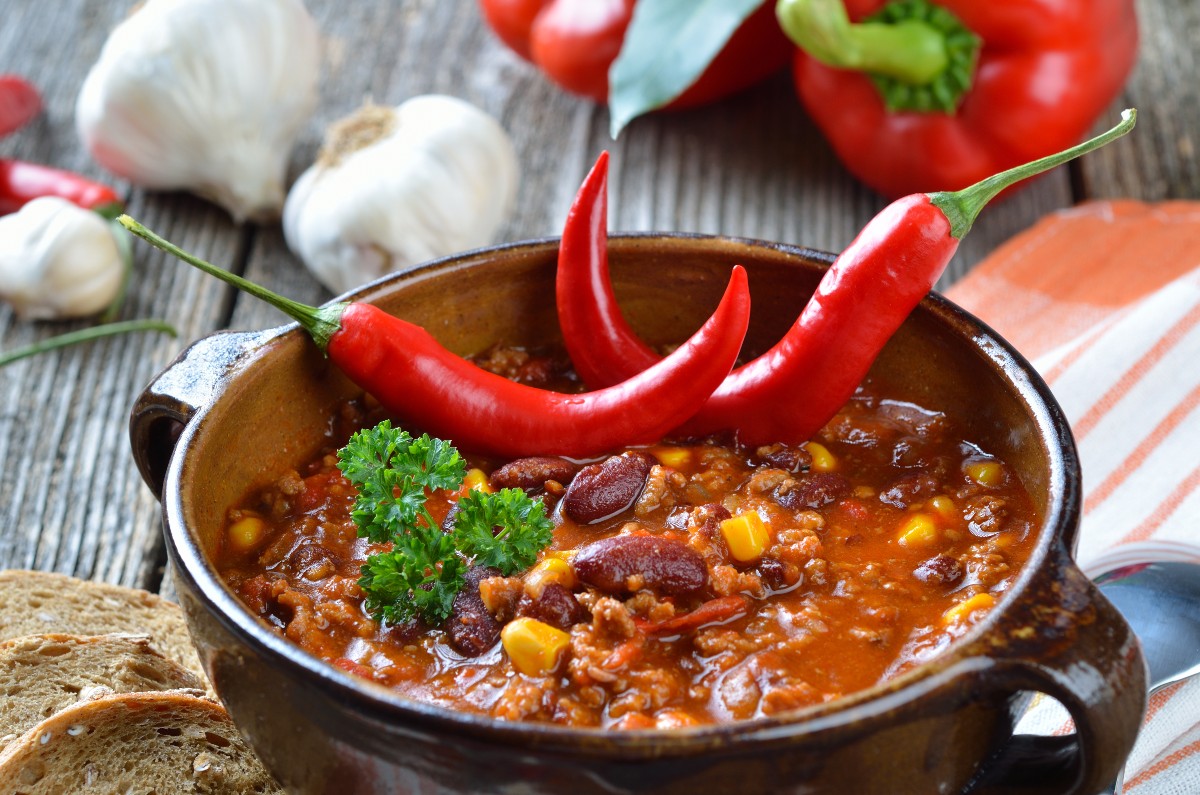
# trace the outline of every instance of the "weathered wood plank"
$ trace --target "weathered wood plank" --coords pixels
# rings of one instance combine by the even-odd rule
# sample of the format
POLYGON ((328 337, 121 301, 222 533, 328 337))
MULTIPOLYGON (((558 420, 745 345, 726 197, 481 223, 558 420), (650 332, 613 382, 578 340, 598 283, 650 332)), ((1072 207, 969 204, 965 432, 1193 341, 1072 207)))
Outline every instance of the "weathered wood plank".
MULTIPOLYGON (((161 559, 161 532, 157 504, 140 481, 127 446, 128 412, 137 393, 188 341, 220 327, 225 320, 228 290, 139 245, 130 292, 120 318, 165 318, 180 329, 179 341, 149 333, 102 341, 18 362, 0 373, 0 456, 17 463, 0 469, 0 567, 34 567, 133 585, 154 584, 161 559)), ((0 31, 0 71, 22 74, 41 88, 46 110, 30 127, 0 143, 0 154, 67 168, 125 187, 93 164, 78 142, 74 126, 74 104, 84 76, 97 57, 108 32, 126 13, 128 3, 67 2, 49 3, 24 0, 8 4, 0 31)), ((238 231, 221 212, 190 196, 132 194, 130 212, 187 246, 218 256, 232 256, 237 249, 238 231)), ((84 323, 30 323, 17 320, 8 307, 0 307, 0 347, 7 350, 88 324, 84 323)))

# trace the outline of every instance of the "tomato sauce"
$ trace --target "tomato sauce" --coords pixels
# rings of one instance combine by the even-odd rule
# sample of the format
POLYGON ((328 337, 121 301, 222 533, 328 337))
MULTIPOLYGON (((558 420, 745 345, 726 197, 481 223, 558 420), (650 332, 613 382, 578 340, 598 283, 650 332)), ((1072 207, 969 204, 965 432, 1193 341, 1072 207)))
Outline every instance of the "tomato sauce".
MULTIPOLYGON (((358 581, 365 557, 383 548, 358 537, 350 513, 356 493, 336 468, 336 448, 357 427, 377 419, 365 405, 348 405, 324 452, 228 512, 229 535, 217 561, 223 576, 252 612, 304 649, 348 672, 391 687, 412 698, 504 719, 611 728, 664 728, 751 719, 828 701, 888 679, 936 655, 983 617, 1002 598, 1031 552, 1039 517, 1020 483, 1007 465, 959 434, 950 418, 877 393, 867 384, 809 444, 742 449, 713 440, 672 443, 621 452, 592 463, 540 458, 501 463, 476 460, 475 485, 518 486, 543 499, 555 526, 553 542, 531 570, 506 578, 493 571, 473 571, 450 619, 441 626, 380 624, 365 611, 358 581), (505 632, 535 628, 520 648, 505 632)), ((555 367, 511 353, 492 366, 544 382, 555 367)), ((440 522, 457 494, 433 494, 430 511, 440 522)))

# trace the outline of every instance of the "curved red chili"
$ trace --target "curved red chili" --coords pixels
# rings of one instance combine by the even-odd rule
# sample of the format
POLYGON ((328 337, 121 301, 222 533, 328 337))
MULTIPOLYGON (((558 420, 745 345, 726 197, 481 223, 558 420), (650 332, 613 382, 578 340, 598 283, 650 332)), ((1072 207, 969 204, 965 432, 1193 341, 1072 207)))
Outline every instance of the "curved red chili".
MULTIPOLYGON (((694 436, 733 431, 741 444, 803 443, 825 424, 854 392, 886 342, 935 283, 982 208, 1005 188, 1103 145, 1131 130, 1137 114, 1127 110, 1115 128, 1078 146, 988 178, 962 191, 912 195, 896 200, 871 220, 828 270, 791 328, 772 349, 731 373, 692 419, 676 430, 694 436)), ((558 265, 557 306, 565 343, 580 374, 590 386, 627 378, 654 355, 621 318, 607 275, 605 190, 607 157, 603 155, 585 181, 567 219, 558 265)))
POLYGON ((0 158, 0 215, 14 212, 33 199, 45 196, 56 196, 67 200, 85 209, 94 210, 111 218, 109 212, 120 209, 123 201, 112 188, 72 172, 32 163, 0 158))
POLYGON ((365 303, 340 303, 317 308, 294 302, 190 255, 123 215, 119 221, 134 233, 196 267, 272 304, 299 322, 336 365, 391 412, 427 432, 448 439, 467 450, 510 458, 551 454, 583 458, 633 444, 653 443, 694 413, 732 369, 748 326, 749 296, 744 268, 735 267, 722 301, 710 319, 691 338, 667 358, 618 385, 588 393, 566 394, 522 385, 482 369, 445 349, 424 329, 365 303))
POLYGON ((0 137, 3 137, 19 129, 37 116, 42 106, 40 94, 34 86, 24 79, 15 75, 0 75, 0 137))

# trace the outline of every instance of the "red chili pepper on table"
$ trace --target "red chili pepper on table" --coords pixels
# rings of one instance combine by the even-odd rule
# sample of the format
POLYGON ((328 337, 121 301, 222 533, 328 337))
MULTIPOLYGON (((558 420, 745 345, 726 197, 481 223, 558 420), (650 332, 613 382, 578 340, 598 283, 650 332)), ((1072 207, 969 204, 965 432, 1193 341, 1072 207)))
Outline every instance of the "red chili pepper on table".
POLYGON ((45 196, 56 196, 67 200, 85 209, 91 209, 111 218, 122 206, 122 200, 112 188, 72 172, 32 163, 0 158, 0 215, 14 212, 33 199, 45 196))
MULTIPOLYGON (((522 57, 539 67, 551 80, 571 92, 605 103, 609 93, 609 69, 620 51, 637 0, 480 0, 480 6, 489 25, 503 42, 522 57)), ((767 2, 747 19, 696 82, 668 106, 675 109, 706 104, 751 86, 778 70, 786 61, 790 47, 775 21, 771 2, 767 2)))
POLYGON ((22 78, 14 75, 0 75, 0 137, 4 137, 22 127, 38 115, 42 106, 40 94, 34 86, 22 78))
MULTIPOLYGON (((695 436, 734 431, 738 442, 748 445, 805 442, 829 420, 853 394, 883 346, 937 280, 980 211, 994 197, 1013 184, 1093 150, 1130 131, 1137 115, 1130 109, 1115 128, 1081 145, 992 176, 959 192, 916 194, 898 199, 873 218, 831 266, 783 339, 762 355, 732 372, 694 417, 677 430, 695 436)), ((560 248, 556 288, 557 307, 565 345, 582 379, 592 387, 626 379, 657 357, 621 317, 609 279, 606 236, 606 194, 607 156, 603 154, 584 183, 568 215, 560 248)))
POLYGON ((920 191, 961 189, 999 171, 1063 149, 1081 140, 1122 89, 1136 59, 1138 31, 1133 0, 844 0, 779 0, 776 11, 783 30, 799 45, 793 68, 797 94, 848 170, 889 199, 920 191))
POLYGON ((347 376, 398 417, 473 452, 510 457, 552 454, 583 458, 633 444, 652 443, 695 412, 731 370, 748 327, 749 297, 744 269, 735 266, 724 297, 712 317, 682 346, 655 366, 616 386, 580 394, 559 393, 523 385, 482 369, 445 349, 425 329, 364 303, 339 303, 317 308, 294 302, 182 251, 124 215, 118 221, 135 234, 192 265, 267 302, 294 318, 347 376))

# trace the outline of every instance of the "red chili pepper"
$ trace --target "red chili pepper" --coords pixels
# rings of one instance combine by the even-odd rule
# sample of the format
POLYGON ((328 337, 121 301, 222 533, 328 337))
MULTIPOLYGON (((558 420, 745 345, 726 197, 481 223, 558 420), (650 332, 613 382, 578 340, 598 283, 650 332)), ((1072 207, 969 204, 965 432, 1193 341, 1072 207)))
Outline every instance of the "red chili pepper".
MULTIPOLYGON (((886 342, 935 283, 983 207, 1008 186, 1100 147, 1133 128, 1137 113, 1126 110, 1119 125, 1099 136, 1065 151, 998 174, 961 191, 910 195, 894 202, 873 218, 826 272, 813 295, 783 339, 763 355, 732 372, 701 410, 677 431, 696 436, 732 431, 743 445, 805 442, 837 412, 858 386, 886 342)), ((655 356, 621 318, 608 277, 605 208, 606 158, 603 154, 583 185, 567 219, 558 263, 557 306, 565 344, 582 378, 591 386, 627 378, 655 356)))
POLYGON ((727 622, 746 614, 749 610, 750 600, 741 594, 711 599, 688 613, 657 622, 652 622, 641 619, 634 619, 637 625, 645 634, 660 635, 682 635, 708 625, 727 622))
MULTIPOLYGON (((485 18, 500 39, 522 57, 538 66, 550 79, 567 90, 603 102, 607 101, 609 68, 619 53, 637 0, 479 0, 485 18)), ((787 60, 789 45, 777 26, 770 1, 748 18, 697 81, 668 107, 679 108, 702 105, 751 86, 778 70, 787 60)))
POLYGON ((22 78, 14 75, 0 75, 0 137, 3 137, 19 129, 37 116, 42 106, 40 94, 34 86, 22 78))
POLYGON ((748 326, 749 298, 744 269, 735 266, 722 303, 705 325, 672 355, 622 384, 589 393, 567 394, 534 388, 486 371, 445 349, 425 329, 364 303, 340 303, 318 308, 294 302, 190 255, 123 215, 119 221, 134 233, 192 265, 266 301, 295 319, 348 377, 402 419, 473 452, 511 458, 551 454, 584 458, 631 444, 651 444, 696 411, 731 370, 748 326))
POLYGON ((122 201, 112 188, 72 172, 32 163, 0 158, 0 215, 14 212, 33 199, 45 196, 58 196, 83 208, 94 210, 109 217, 122 207, 122 201))
POLYGON ((1081 140, 1119 93, 1136 60, 1138 32, 1134 0, 897 0, 779 0, 776 11, 784 31, 800 46, 793 64, 798 96, 850 172, 889 199, 920 191, 961 189, 999 171, 1063 149, 1081 140))

